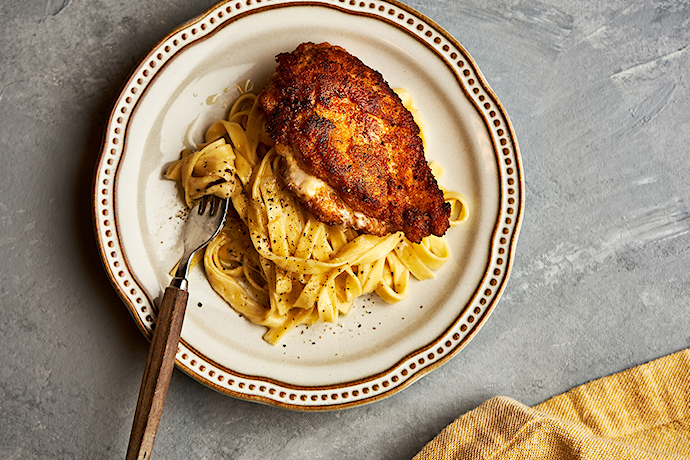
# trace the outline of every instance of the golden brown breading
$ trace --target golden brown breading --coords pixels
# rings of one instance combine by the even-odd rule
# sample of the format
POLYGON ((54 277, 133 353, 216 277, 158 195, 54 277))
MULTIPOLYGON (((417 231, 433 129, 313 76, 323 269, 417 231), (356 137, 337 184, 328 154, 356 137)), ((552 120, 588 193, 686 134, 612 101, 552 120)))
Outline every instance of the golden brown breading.
POLYGON ((293 52, 279 54, 277 73, 270 78, 259 96, 261 106, 267 117, 267 130, 276 143, 284 145, 277 151, 290 159, 285 175, 287 184, 319 219, 330 224, 338 223, 369 233, 379 235, 402 230, 410 241, 417 242, 429 234, 443 236, 449 225, 450 206, 446 203, 426 161, 418 128, 409 112, 379 73, 368 67, 342 48, 325 43, 321 44, 304 43, 293 52), (329 187, 303 187, 308 173, 326 183, 329 187))

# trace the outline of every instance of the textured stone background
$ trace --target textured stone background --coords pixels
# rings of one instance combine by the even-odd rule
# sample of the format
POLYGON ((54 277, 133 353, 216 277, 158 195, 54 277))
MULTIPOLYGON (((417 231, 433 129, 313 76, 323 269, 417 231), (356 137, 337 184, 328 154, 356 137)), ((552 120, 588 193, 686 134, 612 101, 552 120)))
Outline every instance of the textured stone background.
MULTIPOLYGON (((530 406, 582 383, 690 346, 690 314, 687 306, 690 271, 689 79, 690 71, 690 1, 556 1, 406 0, 453 35, 470 51, 512 119, 521 148, 526 180, 526 211, 512 276, 502 300, 478 336, 453 360, 397 395, 375 404, 332 413, 297 413, 223 397, 175 371, 156 442, 155 459, 409 459, 449 422, 495 395, 508 395, 530 406)), ((0 5, 0 369, 0 459, 124 458, 147 345, 102 271, 91 228, 90 183, 108 111, 129 72, 157 41, 178 25, 205 11, 215 0, 163 1, 4 0, 0 5)))

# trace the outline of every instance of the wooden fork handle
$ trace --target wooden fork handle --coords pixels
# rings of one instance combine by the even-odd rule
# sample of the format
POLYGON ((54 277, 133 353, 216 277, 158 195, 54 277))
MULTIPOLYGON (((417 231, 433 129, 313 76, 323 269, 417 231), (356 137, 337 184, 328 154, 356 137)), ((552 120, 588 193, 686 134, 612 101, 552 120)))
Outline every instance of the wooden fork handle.
POLYGON ((160 306, 158 318, 155 325, 143 376, 127 452, 126 460, 149 460, 172 374, 183 322, 189 292, 169 285, 165 292, 160 306))

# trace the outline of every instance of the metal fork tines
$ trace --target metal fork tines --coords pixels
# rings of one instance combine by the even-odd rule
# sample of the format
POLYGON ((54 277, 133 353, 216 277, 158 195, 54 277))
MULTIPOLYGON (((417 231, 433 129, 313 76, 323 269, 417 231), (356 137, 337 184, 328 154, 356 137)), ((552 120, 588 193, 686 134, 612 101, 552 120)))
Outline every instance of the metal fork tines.
POLYGON ((183 289, 187 288, 187 277, 190 260, 196 252, 204 247, 215 237, 222 227, 226 216, 229 205, 229 199, 223 199, 216 197, 205 196, 197 202, 191 210, 189 218, 184 231, 184 251, 174 277, 170 285, 183 289))

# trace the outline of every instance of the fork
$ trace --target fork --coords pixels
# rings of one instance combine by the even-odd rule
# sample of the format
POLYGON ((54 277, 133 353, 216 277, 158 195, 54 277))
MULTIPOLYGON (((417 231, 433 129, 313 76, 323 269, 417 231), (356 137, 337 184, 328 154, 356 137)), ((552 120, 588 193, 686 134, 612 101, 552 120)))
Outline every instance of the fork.
POLYGON ((149 459, 173 370, 188 298, 187 277, 191 259, 196 252, 206 246, 218 233, 224 224, 229 204, 228 199, 204 196, 192 209, 184 230, 184 252, 172 281, 165 291, 159 310, 159 314, 156 321, 144 371, 126 457, 127 460, 140 460, 149 459))

